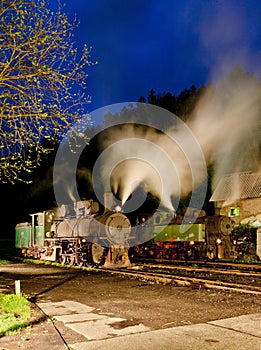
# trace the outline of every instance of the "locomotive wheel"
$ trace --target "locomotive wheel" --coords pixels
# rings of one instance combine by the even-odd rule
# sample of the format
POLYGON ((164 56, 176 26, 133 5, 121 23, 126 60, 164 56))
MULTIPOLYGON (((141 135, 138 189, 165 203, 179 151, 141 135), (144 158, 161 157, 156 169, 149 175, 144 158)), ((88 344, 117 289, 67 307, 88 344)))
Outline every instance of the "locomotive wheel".
POLYGON ((59 263, 63 265, 66 263, 66 259, 67 260, 65 255, 63 253, 59 258, 59 263))
POLYGON ((90 256, 90 260, 96 265, 100 265, 104 263, 105 261, 107 249, 98 244, 94 243, 91 243, 89 247, 90 251, 89 252, 90 256))
POLYGON ((216 257, 214 250, 210 249, 208 249, 206 255, 207 259, 210 260, 214 260, 216 257))
POLYGON ((76 260, 74 255, 72 255, 74 254, 70 255, 68 261, 69 259, 69 264, 71 265, 75 265, 76 264, 76 260))
POLYGON ((87 267, 92 265, 91 263, 86 260, 86 257, 84 258, 81 257, 79 258, 78 259, 77 265, 81 267, 87 267))

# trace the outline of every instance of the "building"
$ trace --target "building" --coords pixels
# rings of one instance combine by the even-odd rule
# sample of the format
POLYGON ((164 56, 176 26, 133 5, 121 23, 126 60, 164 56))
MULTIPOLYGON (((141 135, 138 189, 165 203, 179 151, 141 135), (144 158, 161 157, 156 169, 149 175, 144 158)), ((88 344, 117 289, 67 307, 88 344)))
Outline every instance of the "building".
POLYGON ((243 172, 239 173, 235 173, 226 175, 220 179, 215 190, 214 191, 210 201, 214 202, 215 206, 215 213, 218 215, 225 215, 230 217, 233 221, 235 226, 240 225, 249 225, 253 227, 257 227, 257 254, 261 259, 261 172, 243 172))

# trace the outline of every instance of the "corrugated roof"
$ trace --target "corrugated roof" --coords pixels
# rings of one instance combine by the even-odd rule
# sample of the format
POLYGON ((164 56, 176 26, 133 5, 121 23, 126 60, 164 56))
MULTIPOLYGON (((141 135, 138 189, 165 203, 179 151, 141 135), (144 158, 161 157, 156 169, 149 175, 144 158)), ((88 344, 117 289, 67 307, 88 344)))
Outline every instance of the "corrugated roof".
POLYGON ((257 198, 261 197, 261 172, 255 173, 243 172, 245 173, 236 173, 227 175, 221 178, 210 200, 211 201, 226 201, 242 199, 251 198, 257 198))

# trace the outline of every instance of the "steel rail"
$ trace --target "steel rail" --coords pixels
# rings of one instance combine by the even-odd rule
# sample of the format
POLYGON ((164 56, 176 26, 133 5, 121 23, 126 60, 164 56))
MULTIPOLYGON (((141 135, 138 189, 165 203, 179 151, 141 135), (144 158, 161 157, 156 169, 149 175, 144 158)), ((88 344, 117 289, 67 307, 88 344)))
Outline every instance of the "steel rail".
POLYGON ((185 286, 201 288, 226 290, 231 291, 252 294, 256 294, 261 295, 261 288, 259 287, 233 283, 218 281, 214 281, 206 279, 199 278, 193 277, 188 277, 173 275, 162 274, 147 272, 137 272, 137 273, 120 269, 105 268, 97 268, 97 270, 112 273, 110 274, 115 274, 132 277, 144 280, 162 283, 165 284, 172 284, 180 286, 185 286))
POLYGON ((196 261, 188 260, 179 260, 163 259, 141 258, 136 257, 134 263, 139 263, 143 264, 148 263, 148 264, 152 263, 157 264, 163 263, 161 264, 171 264, 174 266, 189 266, 193 265, 204 266, 218 266, 230 269, 237 268, 249 270, 253 270, 257 269, 257 270, 261 271, 261 262, 255 263, 245 263, 229 261, 200 261, 194 260, 196 261))
POLYGON ((175 266, 171 265, 153 264, 145 264, 147 263, 140 265, 137 266, 146 267, 147 267, 159 269, 180 270, 190 271, 203 272, 207 272, 223 274, 235 275, 244 276, 248 276, 261 277, 261 272, 249 271, 231 270, 219 269, 208 267, 186 266, 175 266))

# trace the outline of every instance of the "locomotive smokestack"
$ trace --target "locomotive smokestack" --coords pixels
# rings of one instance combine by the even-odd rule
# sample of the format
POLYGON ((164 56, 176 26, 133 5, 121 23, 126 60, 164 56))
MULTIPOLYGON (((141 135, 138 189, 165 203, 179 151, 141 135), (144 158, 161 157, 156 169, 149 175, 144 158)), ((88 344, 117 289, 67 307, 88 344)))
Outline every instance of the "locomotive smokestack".
POLYGON ((112 193, 113 192, 105 192, 104 195, 104 212, 110 211, 114 211, 113 210, 117 204, 114 199, 114 197, 112 193))

